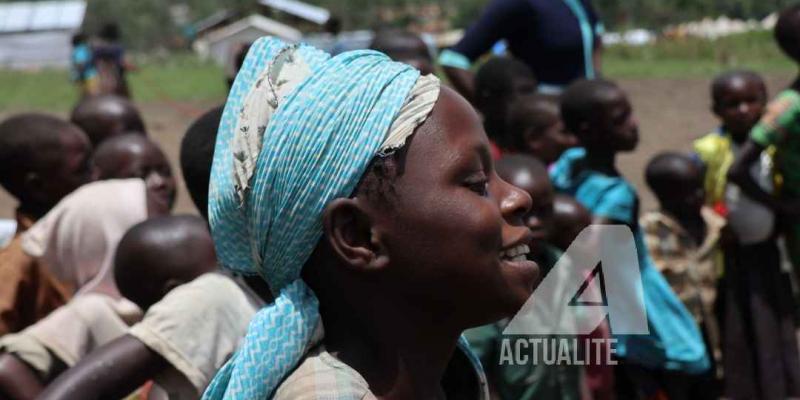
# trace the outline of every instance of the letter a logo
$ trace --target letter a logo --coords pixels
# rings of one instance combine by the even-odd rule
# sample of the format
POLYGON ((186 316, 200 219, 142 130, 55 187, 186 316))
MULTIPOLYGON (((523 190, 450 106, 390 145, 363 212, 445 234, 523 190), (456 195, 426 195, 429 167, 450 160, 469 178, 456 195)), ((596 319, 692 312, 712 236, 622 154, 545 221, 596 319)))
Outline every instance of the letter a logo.
POLYGON ((582 231, 504 330, 504 335, 585 335, 591 333, 608 315, 611 332, 615 334, 649 334, 641 277, 634 237, 629 227, 622 225, 592 225, 582 231))

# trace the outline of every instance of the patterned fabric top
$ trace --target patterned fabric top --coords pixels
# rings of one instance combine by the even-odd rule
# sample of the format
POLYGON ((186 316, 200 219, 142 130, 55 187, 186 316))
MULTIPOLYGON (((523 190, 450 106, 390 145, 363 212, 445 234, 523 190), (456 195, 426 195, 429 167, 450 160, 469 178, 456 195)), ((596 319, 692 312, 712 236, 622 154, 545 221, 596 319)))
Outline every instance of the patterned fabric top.
POLYGON ((714 316, 714 307, 717 296, 717 282, 723 272, 724 260, 720 244, 721 232, 726 223, 725 219, 708 207, 704 207, 701 213, 706 225, 706 235, 702 243, 697 244, 688 232, 672 216, 660 211, 650 212, 641 217, 640 221, 647 245, 655 266, 664 276, 672 288, 697 321, 704 324, 716 360, 721 362, 720 335, 719 327, 714 316))

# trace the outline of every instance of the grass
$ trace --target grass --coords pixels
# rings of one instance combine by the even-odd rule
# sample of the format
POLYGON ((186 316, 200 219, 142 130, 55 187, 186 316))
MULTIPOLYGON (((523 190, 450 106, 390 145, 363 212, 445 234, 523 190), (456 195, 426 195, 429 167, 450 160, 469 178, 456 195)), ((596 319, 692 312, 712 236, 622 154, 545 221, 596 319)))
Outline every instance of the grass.
MULTIPOLYGON (((224 75, 222 68, 211 63, 202 61, 191 54, 177 54, 161 60, 152 59, 138 63, 139 69, 129 75, 129 83, 135 100, 141 102, 168 101, 190 101, 223 100, 227 92, 224 75)), ((59 112, 68 111, 78 98, 77 89, 70 83, 68 71, 47 69, 35 71, 13 71, 0 69, 0 85, 3 89, 3 93, 0 97, 0 111, 11 110, 25 110, 32 109, 59 112)))
POLYGON ((653 45, 637 47, 625 46, 614 46, 606 49, 604 55, 604 73, 613 78, 655 78, 710 77, 726 69, 739 68, 747 68, 763 73, 794 71, 796 67, 788 58, 784 56, 774 42, 771 32, 759 31, 743 34, 733 35, 715 40, 705 40, 694 38, 659 40, 653 45))
MULTIPOLYGON (((726 37, 713 41, 689 38, 680 40, 661 40, 652 45, 640 47, 620 46, 607 47, 604 52, 604 73, 611 78, 680 78, 687 77, 708 78, 726 69, 735 68, 747 68, 763 73, 790 72, 797 69, 777 48, 770 32, 752 32, 726 37)), ((224 99, 226 92, 223 70, 218 66, 200 60, 192 54, 180 53, 165 58, 144 60, 139 63, 140 69, 129 76, 134 98, 139 102, 170 101, 203 101, 224 99)), ((45 70, 30 72, 0 70, 0 87, 4 88, 0 99, 0 111, 33 109, 60 112, 67 111, 77 99, 76 89, 70 84, 67 71, 45 70)))

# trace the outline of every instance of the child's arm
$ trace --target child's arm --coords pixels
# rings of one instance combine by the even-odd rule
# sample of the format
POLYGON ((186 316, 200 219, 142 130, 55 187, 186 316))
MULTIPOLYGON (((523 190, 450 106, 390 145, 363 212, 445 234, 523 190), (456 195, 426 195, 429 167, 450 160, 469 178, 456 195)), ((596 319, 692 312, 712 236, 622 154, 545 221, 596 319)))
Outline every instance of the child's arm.
POLYGON ((800 211, 792 205, 764 191, 755 181, 750 174, 751 166, 758 161, 760 156, 764 149, 772 145, 780 149, 788 139, 794 127, 800 119, 800 93, 793 90, 786 90, 768 105, 767 110, 763 117, 751 130, 750 137, 734 161, 728 172, 728 179, 740 186, 743 191, 755 200, 762 203, 781 216, 792 218, 796 217, 800 211))
POLYGON ((13 355, 7 353, 0 356, 0 398, 12 400, 33 399, 42 391, 42 384, 33 369, 13 355))
POLYGON ((753 199, 765 205, 778 214, 789 217, 796 217, 799 210, 793 206, 768 193, 761 188, 749 172, 753 164, 759 161, 762 152, 766 148, 752 140, 748 140, 743 146, 741 151, 731 166, 728 173, 728 179, 738 185, 749 196, 753 199))
POLYGON ((59 376, 38 398, 55 400, 80 399, 122 398, 131 393, 169 366, 165 359, 134 337, 130 335, 125 335, 105 345, 98 348, 71 368, 59 376))

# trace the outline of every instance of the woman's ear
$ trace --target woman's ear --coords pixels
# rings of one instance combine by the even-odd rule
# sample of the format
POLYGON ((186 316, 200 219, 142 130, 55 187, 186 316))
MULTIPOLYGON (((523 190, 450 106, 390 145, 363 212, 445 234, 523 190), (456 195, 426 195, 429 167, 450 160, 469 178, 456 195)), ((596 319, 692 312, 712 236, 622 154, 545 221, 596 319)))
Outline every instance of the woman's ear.
POLYGON ((338 257, 349 267, 356 270, 367 271, 379 270, 385 268, 389 261, 388 255, 382 241, 382 237, 376 228, 374 220, 357 199, 340 198, 329 203, 323 215, 323 227, 325 235, 331 247, 338 257))

